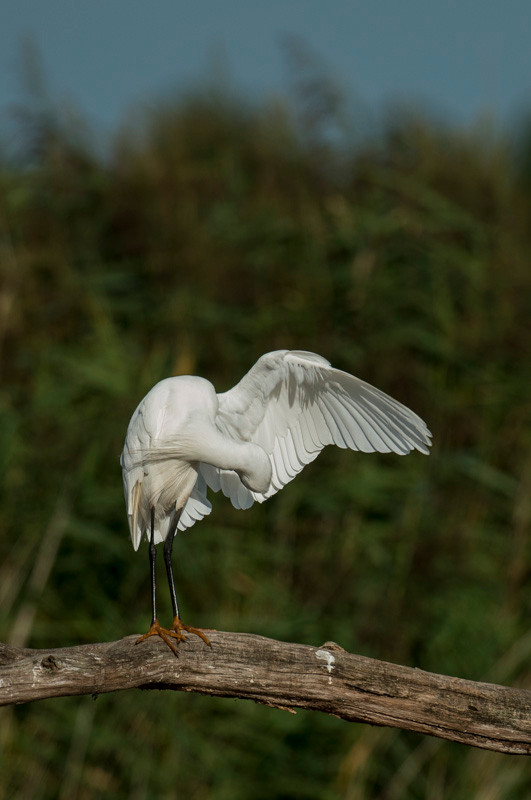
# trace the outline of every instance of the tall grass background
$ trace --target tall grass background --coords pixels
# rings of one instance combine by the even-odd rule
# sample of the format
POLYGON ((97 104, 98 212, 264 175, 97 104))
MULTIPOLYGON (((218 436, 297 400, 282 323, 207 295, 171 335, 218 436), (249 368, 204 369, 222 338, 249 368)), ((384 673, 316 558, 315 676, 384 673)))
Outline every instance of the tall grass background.
MULTIPOLYGON (((431 457, 355 454, 329 448, 274 499, 243 514, 215 495, 212 515, 178 538, 175 549, 177 583, 185 620, 194 625, 249 632, 316 645, 332 639, 353 652, 466 678, 530 687, 531 349, 531 139, 523 129, 518 145, 486 124, 464 131, 412 111, 390 114, 369 139, 342 122, 332 92, 317 80, 293 103, 252 104, 228 92, 201 90, 150 105, 125 124, 103 155, 78 117, 34 99, 19 110, 17 151, 0 157, 0 638, 21 646, 50 647, 110 640, 146 630, 150 616, 147 548, 134 554, 128 536, 118 460, 128 421, 141 396, 160 378, 181 373, 202 374, 223 391, 235 383, 262 353, 279 348, 312 349, 397 397, 426 419, 435 438, 431 457)), ((2 710, 0 717, 0 798, 176 798, 234 800, 242 798, 523 800, 531 795, 528 760, 481 751, 399 731, 354 725, 304 710, 295 715, 232 700, 139 691, 106 696, 58 699, 2 710)), ((169 598, 160 591, 161 619, 170 619, 169 598)))

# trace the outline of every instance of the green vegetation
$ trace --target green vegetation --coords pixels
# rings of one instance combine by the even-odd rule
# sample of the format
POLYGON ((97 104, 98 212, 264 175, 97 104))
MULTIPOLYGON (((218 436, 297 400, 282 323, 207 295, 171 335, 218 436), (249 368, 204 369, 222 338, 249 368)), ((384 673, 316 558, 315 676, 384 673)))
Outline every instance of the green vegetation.
MULTIPOLYGON (((4 157, 0 170, 0 463, 0 639, 39 648, 107 640, 146 630, 150 615, 147 549, 134 554, 129 542, 118 461, 128 420, 139 399, 161 377, 190 372, 208 376, 221 391, 234 384, 262 352, 283 347, 314 350, 405 402, 426 419, 435 437, 432 456, 358 455, 329 448, 276 498, 243 514, 215 495, 213 514, 175 542, 177 584, 185 621, 200 626, 240 630, 316 645, 330 639, 355 652, 462 677, 530 686, 529 582, 531 497, 530 373, 531 335, 531 183, 505 142, 480 130, 458 133, 412 117, 392 120, 373 144, 352 148, 301 132, 282 108, 260 108, 199 94, 146 113, 141 122, 122 131, 109 157, 97 156, 81 131, 37 110, 23 119, 24 148, 17 163, 4 157)), ((527 759, 493 754, 399 731, 349 724, 314 713, 289 714, 240 702, 177 694, 132 692, 108 696, 54 700, 2 711, 0 718, 0 798, 132 798, 363 800, 368 798, 525 800, 531 794, 527 759)), ((168 594, 161 592, 161 620, 171 617, 168 594)))

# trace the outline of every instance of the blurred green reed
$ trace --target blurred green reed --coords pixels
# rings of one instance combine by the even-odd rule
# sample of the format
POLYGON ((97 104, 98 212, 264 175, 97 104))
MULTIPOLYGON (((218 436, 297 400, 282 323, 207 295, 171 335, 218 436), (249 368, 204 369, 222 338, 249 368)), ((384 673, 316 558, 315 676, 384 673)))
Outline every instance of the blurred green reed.
MULTIPOLYGON (((199 93, 149 109, 117 134, 111 154, 99 155, 82 128, 66 124, 60 114, 29 113, 21 123, 20 157, 0 161, 0 290, 0 637, 15 644, 44 647, 108 640, 146 629, 150 614, 146 547, 136 555, 129 544, 118 460, 129 417, 143 394, 162 376, 192 372, 209 377, 221 391, 234 384, 262 352, 283 347, 314 350, 407 403, 427 420, 435 437, 432 456, 358 455, 329 448, 276 498, 243 514, 215 495, 213 514, 176 542, 176 575, 185 619, 195 625, 245 631, 316 645, 330 639, 355 652, 467 678, 530 686, 529 577, 531 498, 530 376, 531 330, 531 181, 506 140, 480 128, 459 132, 408 113, 390 118, 370 144, 320 141, 301 132, 288 108, 261 106, 199 93)), ((108 696, 54 700, 2 711, 0 718, 0 798, 215 798, 413 799, 528 798, 531 790, 527 760, 484 752, 398 731, 351 724, 304 711, 295 716, 245 703, 184 695, 133 692, 108 696)), ((170 609, 161 574, 161 618, 169 618, 170 609)))

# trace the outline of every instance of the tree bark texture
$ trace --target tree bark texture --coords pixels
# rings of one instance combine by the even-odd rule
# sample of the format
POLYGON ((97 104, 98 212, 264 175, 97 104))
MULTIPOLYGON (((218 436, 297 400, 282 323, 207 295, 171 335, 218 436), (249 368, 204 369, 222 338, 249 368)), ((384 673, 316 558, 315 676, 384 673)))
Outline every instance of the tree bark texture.
POLYGON ((118 641, 46 650, 23 649, 0 644, 0 705, 9 705, 53 697, 103 693, 127 689, 169 689, 245 699, 292 711, 298 707, 327 713, 349 721, 401 728, 496 751, 515 754, 531 754, 531 691, 460 679, 350 654, 334 643, 327 643, 319 647, 282 642, 251 634, 208 631, 212 646, 208 647, 194 635, 180 644, 177 658, 157 636, 136 645, 137 636, 130 636, 118 641))

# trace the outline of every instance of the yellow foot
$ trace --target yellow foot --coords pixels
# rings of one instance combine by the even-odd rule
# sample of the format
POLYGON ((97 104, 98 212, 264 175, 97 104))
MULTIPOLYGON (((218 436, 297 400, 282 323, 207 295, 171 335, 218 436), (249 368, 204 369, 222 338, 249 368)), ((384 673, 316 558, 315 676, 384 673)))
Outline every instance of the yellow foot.
POLYGON ((178 655, 176 646, 172 639, 175 639, 178 643, 185 640, 186 637, 180 633, 177 629, 172 628, 171 630, 167 629, 161 627, 157 619, 155 619, 152 624, 148 632, 140 637, 136 642, 137 644, 151 636, 158 635, 176 655, 178 655))
POLYGON ((211 647, 211 643, 203 631, 199 629, 186 625, 181 621, 179 617, 174 617, 173 623, 170 634, 180 638, 178 639, 183 641, 186 637, 180 631, 185 631, 196 635, 202 639, 207 645, 211 647))

